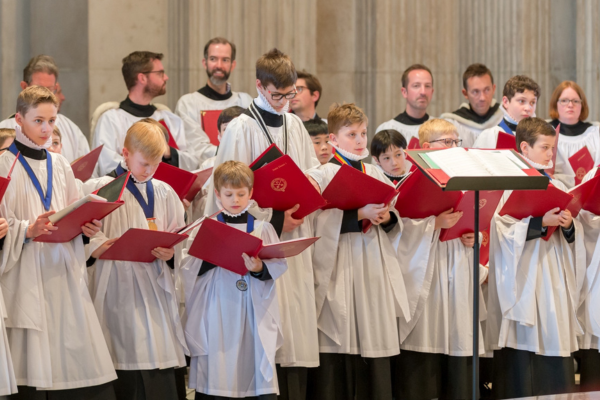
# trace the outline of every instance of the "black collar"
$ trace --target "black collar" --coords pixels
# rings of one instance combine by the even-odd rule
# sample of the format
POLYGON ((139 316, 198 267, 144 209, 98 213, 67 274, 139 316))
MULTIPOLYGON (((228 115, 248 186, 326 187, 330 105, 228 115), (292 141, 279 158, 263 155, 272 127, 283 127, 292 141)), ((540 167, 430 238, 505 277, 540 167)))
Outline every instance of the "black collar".
POLYGON ((583 134, 592 124, 586 122, 580 121, 575 124, 571 125, 562 123, 557 119, 551 121, 551 125, 556 128, 560 122, 560 128, 559 132, 566 136, 577 136, 583 134))
POLYGON ((20 142, 16 140, 14 142, 16 146, 19 151, 24 157, 36 160, 43 160, 47 159, 47 151, 44 149, 39 149, 41 150, 31 148, 20 142))
POLYGON ((512 132, 516 132, 517 125, 510 122, 505 119, 507 118, 503 118, 506 125, 510 128, 512 132))
POLYGON ((216 91, 210 87, 209 88, 208 84, 198 90, 199 93, 208 98, 212 100, 219 101, 223 101, 228 99, 232 97, 233 94, 231 90, 228 90, 225 94, 221 94, 216 91))
POLYGON ((137 117, 147 118, 152 116, 157 109, 154 105, 150 104, 146 105, 140 105, 135 103, 131 101, 128 95, 125 100, 120 103, 119 108, 137 117))
MULTIPOLYGON (((346 159, 351 167, 352 167, 362 172, 362 163, 361 161, 357 161, 346 159)), ((329 163, 332 163, 336 165, 342 166, 343 164, 338 161, 335 157, 332 157, 329 161, 329 163)))
POLYGON ((410 116, 405 111, 394 118, 394 119, 402 124, 407 125, 420 125, 429 120, 429 115, 426 113, 424 117, 417 119, 410 116))
POLYGON ((468 107, 462 107, 452 113, 463 118, 474 122, 478 124, 482 124, 486 122, 496 113, 500 106, 500 103, 496 103, 494 106, 490 107, 487 113, 482 116, 478 114, 470 107, 470 103, 468 107))
MULTIPOLYGON (((268 127, 272 127, 277 128, 283 126, 283 120, 284 116, 282 115, 273 114, 261 108, 254 102, 254 106, 262 118, 264 122, 268 127)), ((246 109, 243 113, 253 119, 254 118, 250 110, 246 109)))
POLYGON ((248 213, 246 210, 244 213, 238 216, 234 217, 228 216, 227 214, 223 213, 222 212, 223 216, 225 222, 229 224, 243 224, 247 223, 248 219, 248 213))

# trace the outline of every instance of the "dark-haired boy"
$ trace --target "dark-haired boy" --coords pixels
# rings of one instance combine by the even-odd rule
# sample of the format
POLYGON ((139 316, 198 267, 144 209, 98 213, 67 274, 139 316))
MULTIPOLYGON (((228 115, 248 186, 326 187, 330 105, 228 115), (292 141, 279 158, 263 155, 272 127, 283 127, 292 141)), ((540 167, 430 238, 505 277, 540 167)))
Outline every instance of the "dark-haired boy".
POLYGON ((311 120, 303 123, 308 132, 312 140, 316 156, 322 165, 326 163, 332 158, 332 148, 329 142, 329 135, 327 123, 321 120, 311 120))
POLYGON ((404 151, 407 147, 406 139, 398 131, 391 129, 387 129, 378 132, 373 138, 371 144, 371 154, 376 165, 384 174, 391 181, 396 185, 409 171, 410 167, 407 163, 404 151))

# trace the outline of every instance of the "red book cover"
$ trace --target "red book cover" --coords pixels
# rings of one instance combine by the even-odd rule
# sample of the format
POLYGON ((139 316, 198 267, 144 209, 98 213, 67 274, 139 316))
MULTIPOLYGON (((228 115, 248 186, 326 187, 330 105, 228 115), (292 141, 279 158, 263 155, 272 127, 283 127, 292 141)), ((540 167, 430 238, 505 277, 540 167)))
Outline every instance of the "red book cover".
POLYGON ((323 192, 322 196, 327 202, 325 209, 336 208, 343 210, 350 210, 357 209, 369 204, 388 204, 397 194, 395 188, 347 165, 343 165, 323 192))
POLYGON ((159 123, 164 126, 167 131, 168 135, 168 144, 169 146, 178 150, 179 150, 178 146, 173 136, 172 135, 168 126, 164 120, 160 120, 159 123))
POLYGON ((266 165, 254 172, 254 185, 252 198, 263 208, 272 208, 279 211, 285 211, 299 204, 300 208, 293 214, 293 218, 300 219, 321 208, 327 203, 304 174, 289 156, 285 155, 266 165))
POLYGON ((169 232, 157 231, 145 229, 132 228, 127 231, 111 246, 100 257, 99 259, 150 263, 157 259, 152 255, 151 251, 158 247, 167 248, 171 248, 187 238, 187 236, 169 232))
POLYGON ((490 227, 487 228, 487 229, 481 232, 482 233, 482 237, 479 256, 480 254, 480 264, 483 265, 488 265, 489 261, 490 241, 490 227))
POLYGON ((569 162, 572 168, 575 173, 575 184, 578 185, 581 183, 584 177, 594 166, 594 160, 586 145, 584 147, 574 154, 573 156, 569 157, 569 162))
POLYGON ((11 180, 11 175, 18 160, 20 155, 20 152, 18 152, 12 165, 7 176, 8 177, 0 177, 0 201, 1 201, 6 191, 11 180))
POLYGON ((191 187, 185 196, 185 199, 192 202, 198 193, 202 188, 206 182, 211 176, 213 171, 213 167, 211 167, 206 169, 193 172, 196 176, 196 178, 193 183, 191 187))
POLYGON ((217 125, 218 118, 223 110, 207 110, 205 111, 201 111, 200 114, 202 124, 202 128, 209 138, 210 142, 215 146, 219 145, 218 134, 219 136, 219 128, 217 125))
POLYGON ((279 148, 275 144, 271 144, 267 149, 252 162, 249 166, 252 171, 256 171, 262 167, 275 160, 278 158, 283 156, 283 154, 279 148))
MULTIPOLYGON (((449 229, 442 229, 440 236, 440 241, 446 241, 461 237, 463 234, 473 232, 474 222, 474 197, 475 195, 473 191, 468 191, 463 195, 458 204, 454 207, 454 211, 463 211, 463 215, 459 220, 456 225, 449 229)), ((479 221, 480 232, 489 229, 492 217, 502 197, 503 191, 480 191, 479 204, 479 221)))
POLYGON ((518 151, 516 143, 516 139, 515 135, 514 135, 500 131, 498 134, 496 149, 513 149, 517 151, 518 151))
POLYGON ((419 139, 415 137, 412 137, 409 142, 408 147, 409 150, 418 149, 422 148, 420 146, 419 139))
POLYGON ((170 185, 181 199, 185 198, 197 178, 197 175, 193 173, 168 164, 161 161, 153 177, 170 185))
POLYGON ((301 253, 319 238, 312 238, 282 242, 275 244, 263 246, 262 240, 252 235, 212 219, 207 219, 202 224, 189 250, 189 254, 197 258, 207 261, 237 274, 244 275, 248 272, 242 257, 243 252, 252 257, 258 256, 262 259, 290 257, 301 253))
POLYGON ((100 156, 103 145, 99 146, 87 154, 70 163, 75 177, 85 183, 89 178, 90 179, 94 171, 96 165, 100 156))
POLYGON ((574 197, 569 207, 573 217, 576 217, 581 209, 584 209, 596 215, 600 215, 600 203, 597 198, 600 198, 600 175, 596 175, 595 177, 574 188, 569 191, 574 197))

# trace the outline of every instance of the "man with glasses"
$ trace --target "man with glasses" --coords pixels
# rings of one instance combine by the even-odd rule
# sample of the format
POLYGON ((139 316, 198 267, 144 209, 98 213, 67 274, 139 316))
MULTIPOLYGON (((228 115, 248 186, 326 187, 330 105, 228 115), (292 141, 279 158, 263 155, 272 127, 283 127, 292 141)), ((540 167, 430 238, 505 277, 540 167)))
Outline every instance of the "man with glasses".
MULTIPOLYGON (((23 71, 23 81, 20 82, 21 90, 34 85, 46 87, 55 94, 61 103, 65 100, 58 82, 58 69, 52 57, 45 55, 39 55, 32 58, 23 71)), ((63 136, 63 144, 62 155, 70 162, 90 152, 90 148, 87 139, 77 125, 64 115, 59 113, 56 120, 56 125, 63 136)), ((14 114, 0 123, 0 128, 15 129, 16 124, 14 114)))
POLYGON ((496 88, 491 71, 483 64, 476 63, 468 66, 463 75, 463 85, 462 94, 468 102, 462 103, 460 107, 457 111, 442 114, 440 118, 445 119, 457 127, 460 136, 464 141, 464 147, 471 147, 474 141, 483 130, 496 126, 503 119, 503 113, 498 102, 494 98, 496 88))
POLYGON ((174 112, 182 118, 188 140, 192 137, 198 141, 194 145, 196 155, 200 157, 200 164, 205 160, 215 155, 216 146, 210 143, 209 138, 202 128, 201 113, 208 110, 223 110, 233 106, 248 107, 252 100, 251 96, 246 93, 232 91, 228 80, 236 65, 236 46, 225 38, 217 37, 208 41, 204 48, 204 56, 202 64, 206 71, 208 77, 207 84, 195 92, 184 95, 179 100, 174 112))
POLYGON ((405 111, 394 118, 382 124, 377 128, 376 132, 388 129, 392 129, 401 133, 409 143, 413 137, 417 139, 419 138, 418 132, 421 125, 431 118, 427 113, 427 108, 433 96, 433 78, 430 69, 424 65, 420 64, 413 64, 404 71, 401 79, 402 85, 401 91, 402 95, 406 100, 406 107, 405 111))
POLYGON ((128 129, 136 122, 145 118, 151 118, 160 122, 166 129, 165 135, 169 145, 161 161, 189 171, 197 169, 199 164, 199 157, 196 153, 193 144, 198 141, 187 138, 182 119, 170 111, 159 110, 151 102, 154 98, 165 94, 168 77, 165 72, 162 62, 163 54, 144 51, 135 51, 123 59, 122 73, 128 90, 128 97, 120 103, 119 108, 109 110, 103 113, 98 120, 93 137, 93 148, 104 145, 98 164, 98 175, 104 175, 116 168, 122 159, 122 151, 125 137, 128 129))
POLYGON ((322 94, 322 87, 317 77, 303 70, 298 72, 298 78, 296 82, 296 86, 297 94, 294 98, 290 100, 290 107, 293 113, 297 115, 303 122, 313 122, 326 121, 325 119, 321 119, 317 114, 316 109, 322 94))
MULTIPOLYGON (((225 161, 234 160, 250 164, 272 144, 276 145, 295 162, 302 171, 319 166, 310 137, 299 117, 288 112, 290 101, 298 94, 295 87, 297 73, 291 59, 279 50, 273 49, 259 58, 256 64, 256 86, 258 94, 245 112, 230 122, 220 144, 214 165, 215 169, 225 161)), ((305 399, 308 375, 308 368, 319 366, 319 356, 312 258, 310 252, 304 252, 297 256, 287 259, 288 271, 276 281, 281 318, 281 331, 269 333, 270 340, 277 340, 283 342, 276 355, 268 354, 269 367, 264 369, 267 379, 277 379, 282 399, 305 399), (276 373, 269 368, 274 368, 272 356, 277 366, 276 373)), ((268 218, 282 240, 290 240, 312 235, 308 219, 293 219, 292 214, 300 207, 297 205, 288 210, 265 209, 268 218)), ((190 386, 200 390, 205 386, 206 375, 202 365, 191 365, 190 386)), ((212 214, 219 209, 211 182, 207 200, 207 214, 212 214)), ((256 216, 262 210, 252 206, 250 213, 256 216)), ((258 335, 263 338, 260 325, 258 335)))

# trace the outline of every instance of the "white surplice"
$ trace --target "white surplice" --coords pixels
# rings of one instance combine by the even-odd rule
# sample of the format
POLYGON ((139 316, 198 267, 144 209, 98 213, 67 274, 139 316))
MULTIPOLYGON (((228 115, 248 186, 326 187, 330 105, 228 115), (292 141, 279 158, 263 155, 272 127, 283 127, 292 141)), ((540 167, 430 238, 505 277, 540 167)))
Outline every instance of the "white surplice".
MULTIPOLYGON (((134 123, 145 118, 143 117, 137 117, 120 108, 115 109, 111 109, 103 113, 98 120, 93 137, 92 147, 95 148, 103 144, 104 146, 100 155, 96 171, 99 177, 105 175, 116 167, 122 159, 122 151, 127 131, 134 123)), ((178 147, 179 163, 179 168, 190 171, 197 169, 199 164, 199 156, 194 153, 194 148, 188 144, 184 128, 183 122, 181 118, 171 112, 163 110, 157 110, 149 117, 157 121, 164 120, 170 132, 178 147)))
MULTIPOLYGON (((6 324, 17 384, 52 390, 67 389, 98 385, 117 379, 87 286, 86 268, 84 246, 81 235, 69 242, 56 244, 31 241, 23 244, 27 227, 46 211, 31 180, 19 161, 11 176, 11 183, 0 206, 0 215, 9 221, 9 233, 6 237, 2 251, 2 267, 4 273, 0 279, 7 312, 6 324)), ((70 165, 62 155, 47 153, 52 159, 52 181, 53 189, 50 209, 58 211, 79 199, 79 194, 70 165)), ((47 189, 47 173, 46 160, 26 159, 39 181, 45 194, 47 189)), ((0 176, 6 176, 15 158, 12 153, 6 152, 0 158, 0 176)))
POLYGON ((216 146, 210 143, 210 140, 202 128, 201 117, 201 112, 209 110, 223 110, 228 107, 237 106, 248 108, 253 98, 245 92, 231 92, 232 96, 228 99, 224 100, 213 100, 196 91, 182 96, 178 101, 174 112, 183 120, 188 143, 195 149, 195 153, 199 158, 199 163, 215 155, 216 150, 216 146))
POLYGON ((419 136, 418 132, 421 125, 409 125, 401 123, 395 119, 391 119, 379 125, 376 130, 376 133, 388 129, 392 129, 397 131, 401 133, 405 138, 408 144, 413 136, 419 140, 419 136))
MULTIPOLYGON (((387 234, 381 226, 373 226, 365 233, 353 232, 341 234, 340 229, 343 218, 343 211, 338 209, 316 211, 310 219, 314 224, 314 235, 322 238, 314 244, 313 261, 315 277, 315 291, 318 321, 320 353, 358 354, 368 358, 393 356, 399 353, 399 337, 396 321, 400 316, 410 320, 410 310, 404 281, 393 244, 402 231, 402 223, 399 218, 396 226, 387 234)), ((337 164, 328 163, 308 172, 318 183, 323 192, 340 168, 337 164)), ((377 168, 365 163, 366 174, 391 186, 389 179, 377 168)), ((398 215, 392 205, 391 211, 398 215)))
MULTIPOLYGON (((276 350, 284 343, 279 307, 277 287, 287 268, 286 259, 263 260, 272 278, 264 281, 247 274, 243 277, 249 287, 246 291, 238 290, 236 283, 242 276, 217 266, 198 277, 203 261, 187 254, 182 265, 182 275, 185 279, 186 307, 187 318, 185 332, 192 358, 190 372, 189 387, 206 394, 228 397, 249 397, 272 393, 279 394, 275 361, 276 350)), ((253 235, 262 239, 265 244, 280 242, 276 232, 269 223, 256 220, 253 235)), ((192 230, 188 243, 189 247, 193 243, 199 228, 192 230)), ((245 232, 247 224, 228 224, 245 232)))
MULTIPOLYGON (((151 263, 146 263, 105 260, 96 260, 94 279, 90 287, 95 307, 116 369, 121 370, 136 370, 161 369, 186 366, 184 354, 187 350, 178 310, 178 303, 172 271, 165 261, 157 259, 151 263)), ((141 206, 129 190, 125 188, 122 198, 125 204, 103 219, 103 229, 91 239, 85 251, 90 254, 108 239, 121 237, 130 228, 148 229, 148 222, 141 206)), ((177 195, 169 185, 156 179, 152 179, 154 191, 154 210, 155 222, 159 231, 172 232, 184 225, 184 213, 182 205, 177 195)), ((84 186, 84 193, 88 194, 110 182, 114 179, 108 176, 86 182, 84 186)), ((176 245, 175 250, 175 268, 178 268, 181 258, 181 245, 176 245)), ((146 183, 135 183, 146 202, 147 200, 146 183)))
POLYGON ((474 144, 472 146, 473 148, 494 149, 497 147, 498 134, 500 132, 504 130, 499 126, 495 126, 488 129, 483 130, 475 140, 474 144))
MULTIPOLYGON (((463 140, 462 147, 472 147, 474 142, 483 130, 491 128, 499 124, 504 115, 503 110, 499 107, 493 115, 486 121, 482 123, 478 123, 470 119, 465 118, 452 112, 442 114, 440 118, 447 120, 456 126, 460 138, 463 140)), ((461 104, 460 108, 470 108, 470 105, 467 101, 461 104)), ((493 107, 496 103, 495 99, 492 100, 492 105, 493 107)))
MULTIPOLYGON (((315 367, 319 366, 317 323, 315 303, 313 267, 311 253, 306 251, 299 255, 287 259, 288 271, 279 279, 277 287, 284 337, 284 343, 277 353, 276 362, 283 366, 306 367, 315 367)), ((215 169, 225 161, 234 160, 250 164, 268 148, 270 144, 254 119, 242 114, 229 123, 221 141, 214 165, 215 169)), ((310 136, 299 117, 291 113, 284 113, 288 129, 288 154, 302 171, 321 165, 316 157, 310 136)), ((291 232, 282 232, 281 239, 282 241, 314 236, 306 218, 303 224, 291 232)), ((212 179, 208 190, 205 214, 211 215, 218 210, 215 200, 214 187, 212 179)), ((267 127, 277 146, 285 153, 283 126, 277 128, 267 127)), ((270 220, 272 210, 268 209, 266 219, 270 220)), ((256 210, 250 209, 253 214, 256 210)))
MULTIPOLYGON (((7 317, 6 307, 5 306, 1 286, 0 289, 0 396, 2 396, 17 392, 17 385, 14 373, 12 359, 6 331, 5 320, 7 317)), ((0 266, 0 276, 1 276, 6 265, 4 262, 0 266)))
MULTIPOLYGON (((498 213, 512 192, 506 190, 492 220, 490 231, 490 262, 488 292, 488 317, 486 323, 486 346, 488 351, 507 347, 531 352, 541 355, 567 357, 578 349, 577 337, 584 333, 576 317, 576 310, 580 302, 580 294, 585 276, 586 258, 584 243, 584 233, 582 225, 577 219, 572 220, 575 226, 575 242, 568 244, 559 226, 547 242, 541 238, 525 241, 531 217, 518 220, 508 215, 500 216, 498 213)), ((559 181, 552 180, 552 184, 562 190, 567 190, 559 181)))

